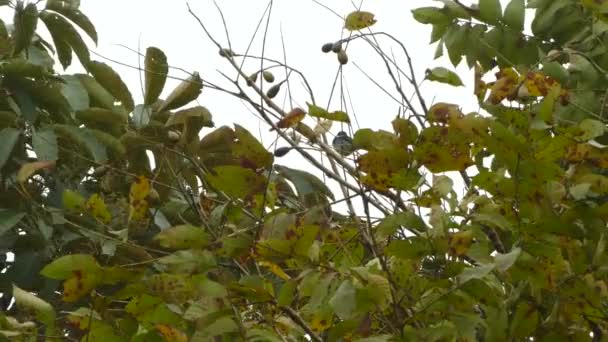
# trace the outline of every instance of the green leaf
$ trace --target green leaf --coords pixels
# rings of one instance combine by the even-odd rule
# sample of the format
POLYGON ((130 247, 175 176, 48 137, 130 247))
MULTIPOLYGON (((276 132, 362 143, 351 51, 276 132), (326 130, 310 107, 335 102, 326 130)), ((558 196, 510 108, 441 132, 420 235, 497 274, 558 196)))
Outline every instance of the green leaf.
POLYGON ((64 280, 73 276, 74 272, 80 271, 84 271, 92 273, 100 273, 102 270, 98 263, 92 255, 84 254, 72 254, 57 258, 52 262, 44 267, 41 271, 41 275, 51 279, 64 280))
POLYGON ((123 127, 127 125, 127 115, 123 113, 116 110, 112 110, 101 108, 92 107, 87 109, 76 112, 76 118, 86 125, 93 125, 94 128, 96 124, 103 125, 107 125, 111 126, 115 125, 123 127))
POLYGON ((376 227, 376 231, 380 239, 386 238, 394 234, 399 229, 402 227, 408 230, 413 230, 417 232, 423 232, 427 230, 426 225, 422 219, 412 211, 402 211, 395 214, 390 215, 385 217, 380 224, 376 227))
POLYGON ((192 76, 182 81, 169 95, 159 108, 158 111, 161 112, 165 110, 169 110, 181 107, 197 99, 201 93, 203 88, 203 84, 198 72, 194 72, 192 76))
POLYGON ((366 128, 356 131, 353 137, 353 146, 357 149, 363 149, 369 151, 376 151, 385 149, 389 149, 399 147, 399 139, 396 135, 386 131, 380 130, 376 131, 366 128))
POLYGON ((61 92, 69 104, 72 110, 76 111, 83 110, 89 108, 90 104, 89 95, 87 90, 76 76, 69 75, 65 75, 61 78, 65 81, 63 82, 61 92))
POLYGON ((584 142, 598 137, 603 135, 607 130, 606 124, 598 120, 592 119, 585 119, 580 122, 578 127, 582 134, 577 135, 576 138, 578 141, 582 141, 584 142))
POLYGON ((510 335, 520 340, 528 338, 536 329, 539 322, 539 314, 534 306, 527 302, 520 302, 517 307, 513 316, 510 329, 510 335))
POLYGON ((374 18, 374 14, 369 12, 363 11, 356 11, 350 13, 345 20, 345 28, 350 31, 362 30, 363 29, 372 26, 377 22, 374 18))
POLYGON ((440 8, 432 7, 423 7, 412 10, 412 13, 415 20, 423 24, 433 24, 444 25, 452 21, 452 18, 445 14, 440 8))
POLYGON ((400 240, 395 240, 391 241, 385 251, 388 255, 397 257, 403 259, 420 259, 425 256, 432 253, 432 248, 427 239, 416 237, 400 240))
POLYGON ((97 44, 98 42, 98 38, 96 30, 94 26, 86 15, 85 15, 76 7, 68 1, 48 1, 45 8, 56 12, 63 15, 69 19, 81 28, 84 32, 88 34, 91 39, 97 44))
POLYGON ((525 17, 525 0, 511 0, 505 9, 503 21, 509 26, 514 29, 519 31, 523 31, 524 27, 525 17))
MULTIPOLYGON (((82 74, 78 74, 74 75, 81 83, 84 87, 90 99, 90 107, 101 107, 107 109, 114 109, 114 97, 104 88, 92 77, 88 75, 82 74)), ((88 107, 82 108, 87 110, 88 107)))
POLYGON ((280 290, 278 295, 277 302, 280 306, 290 306, 294 299, 297 289, 298 283, 293 280, 287 280, 283 285, 280 290))
POLYGON ((263 168, 270 168, 274 159, 272 153, 268 152, 264 146, 246 129, 239 125, 235 124, 235 130, 234 130, 236 141, 233 146, 232 153, 241 165, 256 169, 263 168))
POLYGON ((19 138, 21 131, 14 128, 5 128, 0 131, 0 141, 2 142, 0 145, 0 170, 2 169, 8 160, 19 138))
POLYGON ((38 21, 38 9, 34 3, 29 3, 23 9, 23 2, 17 2, 21 5, 15 7, 15 12, 13 24, 14 24, 14 40, 15 42, 13 54, 18 55, 30 45, 36 29, 38 21))
POLYGON ((499 0, 479 0, 479 10, 481 19, 491 24, 499 24, 499 22, 502 17, 502 8, 499 0))
POLYGON ((123 80, 121 79, 120 75, 109 66, 107 64, 95 61, 91 61, 87 66, 88 70, 102 87, 106 89, 113 97, 120 101, 122 106, 128 111, 131 112, 134 108, 134 102, 132 96, 123 80))
POLYGON ((243 199, 248 196, 256 193, 260 193, 264 191, 266 183, 264 177, 257 174, 252 170, 236 166, 228 165, 230 166, 220 166, 213 169, 213 172, 207 174, 206 177, 207 181, 215 188, 226 193, 227 195, 236 199, 243 199))
POLYGON ((16 211, 12 209, 0 209, 0 237, 2 236, 14 227, 20 222, 22 218, 26 216, 26 213, 16 211))
MULTIPOLYGON (((40 17, 47 27, 53 39, 54 45, 68 44, 69 46, 74 52, 83 66, 87 66, 90 60, 90 56, 88 48, 77 31, 69 22, 59 15, 45 10, 40 13, 40 17)), ((65 64, 61 62, 65 69, 69 63, 65 64)))
POLYGON ((163 248, 176 249, 188 249, 192 248, 195 249, 204 248, 209 242, 209 235, 200 227, 188 225, 180 225, 165 230, 159 233, 155 238, 163 248))
POLYGON ((153 104, 159 97, 164 87, 168 72, 168 67, 166 55, 159 49, 154 47, 149 47, 147 50, 144 64, 145 70, 145 85, 144 104, 149 105, 153 104))
POLYGON ((459 76, 454 72, 442 67, 437 67, 431 70, 427 70, 426 75, 426 79, 431 81, 435 81, 448 84, 455 86, 464 86, 459 76))
POLYGON ((56 161, 58 158, 58 148, 57 137, 54 131, 48 128, 37 130, 32 133, 32 141, 33 147, 37 157, 41 161, 56 161))
POLYGON ((491 264, 484 264, 474 267, 468 267, 464 269, 464 270, 458 277, 459 282, 461 285, 472 279, 480 279, 484 277, 490 273, 494 269, 495 265, 491 264))
POLYGON ((512 249, 510 253, 504 254, 498 253, 495 257, 495 261, 496 269, 501 272, 504 272, 510 268, 514 264, 521 253, 521 248, 517 247, 512 249))
POLYGON ((293 169, 279 165, 275 165, 276 170, 284 177, 293 183, 300 197, 305 198, 310 195, 320 194, 328 197, 332 199, 335 199, 333 194, 329 188, 315 176, 307 172, 293 169))
POLYGON ((47 302, 41 299, 32 293, 21 289, 13 284, 13 289, 12 293, 17 307, 33 311, 35 314, 35 318, 47 326, 45 332, 47 336, 51 336, 55 334, 55 325, 56 313, 53 307, 47 302))
POLYGON ((350 123, 350 120, 348 115, 346 112, 340 111, 329 112, 323 108, 307 102, 309 115, 314 117, 323 118, 329 120, 350 123))
POLYGON ((107 160, 107 154, 105 146, 100 143, 94 135, 94 134, 85 128, 80 128, 69 125, 54 125, 53 128, 58 136, 67 139, 71 143, 85 148, 85 149, 94 160, 96 162, 100 163, 107 160))
POLYGON ((444 38, 445 45, 448 50, 448 53, 450 60, 454 66, 457 66, 460 62, 464 54, 467 43, 467 34, 469 30, 469 25, 462 26, 455 24, 450 27, 444 38))
POLYGON ((199 133, 202 127, 213 127, 214 125, 211 114, 207 108, 199 106, 194 107, 182 110, 175 113, 170 116, 165 125, 166 127, 179 126, 183 128, 183 136, 186 141, 190 141, 194 139, 198 139, 199 133))
POLYGON ((357 298, 356 289, 353 285, 351 280, 344 280, 340 285, 336 291, 333 295, 329 300, 329 304, 340 319, 346 320, 352 317, 357 307, 357 298))

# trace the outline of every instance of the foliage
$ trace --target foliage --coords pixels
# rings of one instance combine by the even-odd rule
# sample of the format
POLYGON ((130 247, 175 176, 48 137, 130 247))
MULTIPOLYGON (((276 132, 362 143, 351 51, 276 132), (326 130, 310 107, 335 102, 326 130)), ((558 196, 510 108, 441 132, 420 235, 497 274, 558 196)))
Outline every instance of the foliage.
MULTIPOLYGON (((349 113, 320 107, 311 96, 307 112, 300 108, 284 110, 273 101, 284 79, 264 93, 261 84, 276 81, 268 69, 247 74, 238 67, 241 56, 210 37, 226 61, 238 72, 233 95, 248 103, 290 148, 272 155, 241 125, 215 127, 209 110, 193 103, 207 84, 195 71, 162 100, 169 67, 165 54, 155 46, 146 49, 143 103, 138 104, 112 66, 92 59, 77 27, 97 43, 96 29, 78 7, 79 1, 48 1, 43 8, 16 0, 13 26, 0 23, 0 224, 0 246, 15 257, 2 257, 0 339, 16 341, 56 340, 107 341, 304 341, 433 341, 516 341, 531 338, 546 341, 601 339, 608 333, 606 223, 608 219, 608 159, 605 111, 607 55, 605 1, 567 0, 511 1, 503 11, 498 0, 480 0, 478 6, 466 7, 457 1, 443 0, 444 6, 414 9, 413 19, 433 26, 432 39, 456 66, 464 59, 473 72, 481 113, 463 113, 459 105, 439 102, 428 108, 420 93, 414 107, 393 75, 405 72, 384 56, 366 32, 323 46, 323 51, 346 55, 342 43, 367 42, 385 63, 409 111, 392 121, 392 131, 361 129, 353 134, 354 158, 344 158, 325 143, 332 121, 350 124, 349 113), (292 149, 341 186, 342 198, 312 173, 277 164, 277 159, 292 149), (63 75, 53 66, 55 57, 64 68, 71 64, 73 52, 88 74, 63 75), (531 36, 523 32, 527 7, 535 10, 531 36), (307 151, 313 146, 332 162, 329 169, 307 151), (38 35, 39 21, 48 28, 53 45, 38 35), (335 203, 347 202, 349 215, 335 213, 335 203), (354 210, 354 200, 361 202, 363 215, 354 210), (370 216, 371 209, 383 214, 379 220, 370 216), (258 105, 261 97, 270 109, 258 105)), ((373 13, 357 11, 345 17, 346 30, 367 30, 375 21, 373 13)), ((462 80, 446 67, 427 70, 426 79, 460 87, 462 80)), ((408 79, 418 87, 411 63, 408 79)))

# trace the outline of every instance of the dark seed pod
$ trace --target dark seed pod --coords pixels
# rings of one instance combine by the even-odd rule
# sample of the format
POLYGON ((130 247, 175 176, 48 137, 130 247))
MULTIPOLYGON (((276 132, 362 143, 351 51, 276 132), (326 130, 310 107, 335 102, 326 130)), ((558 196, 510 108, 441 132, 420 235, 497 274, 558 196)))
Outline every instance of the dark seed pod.
POLYGON ((252 74, 246 79, 247 83, 247 86, 251 87, 257 80, 258 74, 257 72, 252 74))
POLYGON ((289 153, 292 149, 292 147, 279 147, 281 148, 277 148, 274 152, 274 156, 277 157, 282 157, 289 153))
POLYGON ((342 65, 344 65, 348 63, 348 56, 345 51, 341 50, 337 55, 339 63, 342 65))
POLYGON ((234 57, 234 53, 231 49, 225 48, 221 48, 219 52, 220 56, 227 58, 234 57))
POLYGON ((281 83, 280 83, 276 85, 275 85, 268 89, 267 94, 266 92, 267 97, 272 99, 273 98, 277 95, 280 90, 281 83))
POLYGON ((323 44, 321 49, 323 53, 330 53, 328 52, 332 51, 334 44, 330 42, 330 43, 323 44))
POLYGON ((272 73, 268 71, 264 71, 263 73, 263 77, 266 82, 270 83, 274 82, 275 78, 273 74, 272 73))
POLYGON ((335 53, 340 53, 338 52, 342 51, 342 43, 339 41, 332 44, 332 51, 335 53))

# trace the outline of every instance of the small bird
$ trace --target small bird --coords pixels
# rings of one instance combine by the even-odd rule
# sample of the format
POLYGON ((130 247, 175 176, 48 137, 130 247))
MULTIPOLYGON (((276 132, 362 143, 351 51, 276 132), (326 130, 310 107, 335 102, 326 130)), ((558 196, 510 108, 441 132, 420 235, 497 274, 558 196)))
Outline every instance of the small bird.
POLYGON ((347 132, 341 131, 334 137, 332 142, 332 146, 341 156, 346 156, 354 152, 355 148, 354 147, 352 138, 348 136, 347 132))

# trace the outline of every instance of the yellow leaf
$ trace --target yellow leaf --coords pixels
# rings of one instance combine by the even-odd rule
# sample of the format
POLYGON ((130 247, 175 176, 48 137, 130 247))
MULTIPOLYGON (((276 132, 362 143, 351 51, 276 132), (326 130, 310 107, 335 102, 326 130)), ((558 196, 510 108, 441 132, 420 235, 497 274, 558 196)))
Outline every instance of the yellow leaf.
POLYGON ((17 179, 19 183, 24 183, 34 174, 39 170, 51 168, 55 166, 55 161, 39 161, 37 162, 27 163, 22 166, 18 172, 17 179))
POLYGON ((89 272, 84 272, 79 270, 73 272, 73 276, 64 281, 63 286, 63 294, 62 299, 66 302, 74 302, 78 300, 89 293, 98 283, 99 279, 97 273, 89 272))
POLYGON ((454 234, 449 237, 449 248, 450 254, 460 256, 465 255, 468 251, 472 243, 473 235, 473 231, 465 231, 459 232, 454 234))
POLYGON ((271 262, 267 261, 259 261, 258 263, 259 265, 267 268, 274 274, 280 278, 284 280, 288 280, 292 278, 288 275, 288 274, 284 272, 280 266, 271 262))
POLYGON ((374 17, 376 16, 373 13, 364 11, 356 11, 351 13, 346 17, 345 24, 345 28, 350 31, 354 31, 363 29, 373 25, 377 22, 374 17))
POLYGON ((129 222, 134 221, 138 221, 143 220, 146 216, 148 208, 148 203, 145 198, 149 195, 151 189, 150 184, 148 180, 145 176, 140 176, 132 185, 130 190, 129 199, 129 222))
POLYGON ((320 333, 326 330, 332 325, 332 321, 333 317, 327 312, 321 311, 323 312, 317 312, 313 317, 310 324, 311 330, 315 332, 316 333, 320 333))
POLYGON ((111 215, 104 201, 99 194, 93 194, 86 203, 86 208, 92 216, 106 224, 111 221, 111 215))
POLYGON ((516 91, 519 81, 519 77, 516 71, 512 68, 505 68, 500 71, 497 75, 497 80, 492 87, 490 93, 488 100, 489 100, 491 104, 498 104, 504 99, 512 96, 516 91))

